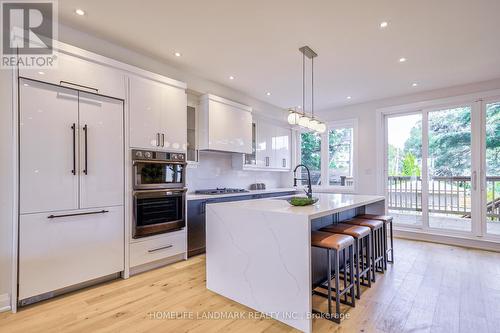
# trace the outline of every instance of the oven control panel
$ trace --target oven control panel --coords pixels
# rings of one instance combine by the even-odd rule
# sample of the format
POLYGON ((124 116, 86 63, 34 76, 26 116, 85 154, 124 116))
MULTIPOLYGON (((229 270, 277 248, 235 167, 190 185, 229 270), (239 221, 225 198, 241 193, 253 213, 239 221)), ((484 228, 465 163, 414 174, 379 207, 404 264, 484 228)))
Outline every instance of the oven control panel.
POLYGON ((132 160, 149 160, 156 161, 179 162, 185 162, 185 153, 167 152, 150 151, 142 150, 132 150, 132 160))

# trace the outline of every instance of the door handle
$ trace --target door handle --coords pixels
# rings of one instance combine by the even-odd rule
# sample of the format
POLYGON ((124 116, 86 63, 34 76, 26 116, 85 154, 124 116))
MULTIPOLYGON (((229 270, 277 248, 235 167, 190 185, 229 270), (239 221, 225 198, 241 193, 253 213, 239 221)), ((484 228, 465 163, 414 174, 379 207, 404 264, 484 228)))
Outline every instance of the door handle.
POLYGON ((477 190, 477 173, 475 170, 472 174, 472 187, 474 191, 477 190))
POLYGON ((165 139, 165 134, 162 133, 161 135, 162 137, 162 141, 161 146, 164 147, 165 139))
POLYGON ((67 217, 78 216, 89 215, 98 214, 102 214, 110 212, 107 210, 102 210, 100 211, 89 212, 79 213, 70 214, 56 215, 50 215, 46 218, 50 219, 67 217))
POLYGON ((167 249, 173 247, 173 245, 169 245, 165 246, 153 249, 148 250, 149 253, 151 253, 165 249, 167 249))
POLYGON ((84 127, 83 126, 84 136, 84 157, 85 161, 83 173, 86 175, 88 175, 88 127, 86 123, 84 127))
POLYGON ((159 147, 160 145, 160 133, 157 133, 156 136, 156 146, 159 147))
POLYGON ((67 81, 60 81, 60 86, 63 86, 64 88, 64 84, 69 85, 75 86, 77 87, 86 89, 95 91, 95 93, 98 93, 100 91, 96 88, 95 88, 88 86, 82 85, 67 81))
POLYGON ((284 167, 286 167, 286 160, 284 157, 282 161, 283 162, 282 165, 284 167))
POLYGON ((73 134, 73 167, 72 171, 71 171, 73 175, 76 175, 76 125, 74 122, 73 125, 71 127, 73 134))
POLYGON ((266 166, 269 166, 270 165, 269 160, 270 160, 269 157, 267 157, 265 158, 266 164, 266 166))

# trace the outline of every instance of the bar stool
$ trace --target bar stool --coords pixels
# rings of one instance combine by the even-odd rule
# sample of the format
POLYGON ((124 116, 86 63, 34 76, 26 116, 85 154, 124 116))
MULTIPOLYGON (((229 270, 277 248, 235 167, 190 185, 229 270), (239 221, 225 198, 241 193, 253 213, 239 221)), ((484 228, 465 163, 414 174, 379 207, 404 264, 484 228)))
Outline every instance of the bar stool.
POLYGON ((368 283, 368 287, 371 287, 370 267, 371 249, 371 231, 369 227, 340 223, 335 223, 322 228, 319 230, 322 231, 332 233, 348 235, 354 237, 354 259, 356 284, 356 298, 360 299, 360 289, 361 279, 365 280, 366 277, 368 283), (366 255, 365 257, 362 250, 366 249, 366 255))
POLYGON ((363 214, 365 215, 359 215, 355 217, 357 218, 377 220, 384 222, 384 224, 385 238, 384 238, 386 246, 386 253, 387 262, 394 264, 393 239, 393 217, 388 215, 363 214), (389 225, 390 236, 390 248, 387 247, 387 225, 389 225), (390 260, 389 257, 389 252, 390 254, 390 260))
POLYGON ((342 221, 343 223, 363 226, 371 228, 372 249, 371 247, 372 261, 372 281, 376 283, 376 272, 384 273, 384 264, 386 255, 385 250, 383 239, 383 229, 384 223, 380 221, 376 220, 361 219, 357 218, 353 218, 348 220, 342 221))
POLYGON ((328 313, 324 313, 313 309, 313 313, 317 313, 326 318, 337 323, 341 322, 340 313, 340 305, 341 297, 344 295, 347 302, 347 294, 349 293, 352 301, 346 304, 355 307, 354 279, 353 270, 350 268, 350 282, 348 285, 346 278, 347 273, 346 268, 346 249, 349 253, 349 261, 353 263, 353 252, 354 238, 350 236, 317 231, 311 232, 311 246, 327 250, 327 284, 327 294, 313 290, 313 294, 326 297, 328 301, 328 313), (339 264, 341 251, 343 251, 344 269, 344 288, 340 290, 340 280, 339 276, 340 268, 339 264), (332 273, 332 251, 334 256, 333 272, 335 276, 335 288, 333 289, 331 285, 332 273), (332 314, 332 290, 335 294, 336 309, 334 314, 332 314))

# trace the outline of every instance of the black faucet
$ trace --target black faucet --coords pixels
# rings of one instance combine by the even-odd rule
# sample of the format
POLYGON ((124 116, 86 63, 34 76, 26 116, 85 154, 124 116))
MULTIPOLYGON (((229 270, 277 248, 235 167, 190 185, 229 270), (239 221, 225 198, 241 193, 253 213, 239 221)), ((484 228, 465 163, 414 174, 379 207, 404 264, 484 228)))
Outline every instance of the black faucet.
POLYGON ((310 172, 307 166, 303 164, 298 164, 293 171, 294 175, 294 185, 292 186, 296 187, 297 185, 297 180, 307 180, 308 182, 308 190, 306 191, 305 192, 308 198, 312 198, 312 189, 310 172), (308 177, 307 179, 297 178, 295 176, 296 170, 300 167, 304 167, 307 171, 308 177))

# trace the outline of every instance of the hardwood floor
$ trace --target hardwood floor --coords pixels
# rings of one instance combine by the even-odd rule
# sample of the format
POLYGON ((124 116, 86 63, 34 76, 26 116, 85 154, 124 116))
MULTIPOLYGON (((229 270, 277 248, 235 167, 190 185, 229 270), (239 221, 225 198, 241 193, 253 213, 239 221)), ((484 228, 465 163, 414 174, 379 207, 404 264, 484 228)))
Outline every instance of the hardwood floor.
MULTIPOLYGON (((233 332, 290 332, 294 329, 272 319, 258 317, 250 309, 215 294, 205 289, 205 256, 198 256, 190 260, 138 275, 126 280, 117 280, 76 292, 21 309, 17 314, 0 313, 0 332, 233 332), (168 312, 175 312, 180 317, 184 311, 186 317, 178 319, 167 318, 168 312), (225 313, 226 319, 209 319, 207 315, 225 313)), ((379 274, 376 284, 370 289, 364 288, 361 300, 357 301, 355 308, 345 308, 350 317, 340 325, 321 319, 314 320, 313 332, 477 332, 500 332, 500 253, 489 252, 435 244, 397 239, 395 244, 396 252, 396 263, 383 275, 379 274)))

